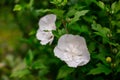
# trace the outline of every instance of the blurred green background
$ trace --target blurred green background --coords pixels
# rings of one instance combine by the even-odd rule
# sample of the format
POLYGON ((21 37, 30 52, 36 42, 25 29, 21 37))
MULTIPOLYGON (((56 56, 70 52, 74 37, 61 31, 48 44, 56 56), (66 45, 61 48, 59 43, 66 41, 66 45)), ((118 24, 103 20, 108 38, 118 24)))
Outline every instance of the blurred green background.
POLYGON ((13 9, 14 3, 13 3, 14 1, 1 0, 0 3, 0 35, 1 33, 0 40, 0 80, 10 80, 10 78, 9 78, 13 68, 21 61, 21 55, 19 51, 19 50, 23 50, 24 52, 24 48, 22 48, 22 46, 24 47, 24 44, 19 41, 22 37, 23 34, 22 33, 19 28, 19 26, 16 22, 15 17, 13 13, 13 9))

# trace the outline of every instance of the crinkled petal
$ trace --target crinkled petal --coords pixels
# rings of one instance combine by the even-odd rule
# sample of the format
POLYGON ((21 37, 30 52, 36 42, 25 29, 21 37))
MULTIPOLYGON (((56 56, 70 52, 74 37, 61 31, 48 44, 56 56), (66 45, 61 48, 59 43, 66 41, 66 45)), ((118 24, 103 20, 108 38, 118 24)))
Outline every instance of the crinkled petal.
POLYGON ((39 20, 39 28, 42 30, 51 30, 49 31, 53 30, 56 30, 56 26, 55 23, 56 19, 56 15, 53 14, 49 14, 43 17, 39 20))
POLYGON ((67 66, 73 67, 82 66, 88 63, 89 61, 89 60, 84 58, 84 56, 80 57, 81 56, 77 56, 73 57, 73 60, 69 61, 64 61, 69 65, 67 66))
POLYGON ((66 35, 61 36, 59 40, 58 41, 58 46, 62 48, 66 48, 66 46, 73 48, 73 47, 76 48, 74 47, 78 47, 81 48, 79 49, 86 48, 86 43, 84 38, 77 35, 68 34, 64 34, 66 35), (73 46, 74 43, 75 46, 73 46))
POLYGON ((64 52, 61 50, 56 46, 54 49, 54 55, 62 60, 64 60, 63 55, 64 52))
POLYGON ((46 32, 39 29, 37 32, 36 36, 39 41, 40 39, 40 43, 43 45, 47 45, 45 44, 50 43, 51 44, 54 38, 54 34, 53 36, 52 32, 48 32, 50 31, 46 32))
POLYGON ((70 67, 75 67, 76 68, 77 67, 79 63, 78 63, 74 61, 66 61, 67 65, 70 67))
POLYGON ((56 46, 54 50, 55 56, 59 58, 64 61, 68 61, 73 59, 72 58, 71 56, 73 55, 69 55, 69 53, 64 51, 64 50, 59 49, 57 46, 56 46))

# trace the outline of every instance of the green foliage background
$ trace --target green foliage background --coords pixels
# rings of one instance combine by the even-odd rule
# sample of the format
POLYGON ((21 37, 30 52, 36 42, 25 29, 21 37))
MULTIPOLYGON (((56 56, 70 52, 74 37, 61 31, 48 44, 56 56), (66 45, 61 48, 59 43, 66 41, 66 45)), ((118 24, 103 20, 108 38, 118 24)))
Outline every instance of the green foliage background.
POLYGON ((0 14, 0 31, 1 35, 0 44, 0 80, 119 80, 120 78, 120 22, 120 0, 1 0, 0 3, 0 9, 1 7, 0 14), (67 66, 64 62, 54 56, 53 50, 56 45, 58 40, 61 35, 65 34, 66 33, 73 34, 83 36, 86 40, 87 45, 91 56, 91 60, 90 61, 87 65, 75 68, 71 68, 67 66), (52 44, 53 45, 44 45, 46 46, 41 45, 39 41, 36 38, 36 32, 38 28, 38 22, 40 18, 41 17, 45 15, 51 13, 56 14, 57 16, 56 27, 57 25, 57 30, 53 32, 55 36, 55 38, 52 44))

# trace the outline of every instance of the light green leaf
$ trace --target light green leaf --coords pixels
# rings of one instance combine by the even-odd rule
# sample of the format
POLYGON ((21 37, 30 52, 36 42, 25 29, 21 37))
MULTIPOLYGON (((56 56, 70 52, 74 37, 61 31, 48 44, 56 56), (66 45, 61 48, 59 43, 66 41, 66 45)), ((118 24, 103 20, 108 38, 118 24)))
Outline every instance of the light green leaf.
POLYGON ((58 30, 58 33, 60 36, 66 33, 66 30, 64 29, 60 29, 62 30, 58 30))
POLYGON ((81 11, 77 11, 69 24, 70 25, 74 23, 79 20, 80 17, 85 15, 85 14, 89 12, 89 10, 83 10, 81 11))
POLYGON ((28 6, 28 8, 31 8, 34 3, 34 0, 30 0, 28 6))
POLYGON ((49 3, 51 3, 57 6, 65 6, 67 4, 67 0, 53 0, 49 3))
POLYGON ((11 77, 16 77, 21 78, 26 75, 30 73, 31 72, 27 69, 23 69, 23 70, 14 71, 11 75, 11 77))
POLYGON ((112 13, 118 13, 116 12, 120 11, 120 1, 112 3, 111 7, 112 9, 112 13))
POLYGON ((37 31, 33 30, 29 33, 30 36, 36 34, 36 32, 37 31))
POLYGON ((77 10, 73 9, 75 8, 70 8, 70 9, 66 15, 68 16, 66 17, 70 17, 74 15, 77 10))
POLYGON ((56 9, 51 9, 51 12, 57 15, 57 16, 62 17, 64 12, 64 10, 56 9))
POLYGON ((100 0, 97 4, 101 9, 105 9, 105 4, 101 1, 100 0))
POLYGON ((13 11, 20 11, 22 8, 22 6, 18 4, 17 3, 14 7, 13 11))

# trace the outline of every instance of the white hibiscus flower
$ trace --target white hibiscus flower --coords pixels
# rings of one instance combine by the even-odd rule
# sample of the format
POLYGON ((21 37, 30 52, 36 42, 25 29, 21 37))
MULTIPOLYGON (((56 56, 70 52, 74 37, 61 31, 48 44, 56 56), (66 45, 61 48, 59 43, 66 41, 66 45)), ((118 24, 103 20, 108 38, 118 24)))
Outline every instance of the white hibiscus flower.
POLYGON ((39 28, 36 35, 37 39, 41 41, 39 42, 43 45, 47 45, 45 44, 50 43, 51 44, 54 38, 54 35, 52 34, 52 30, 56 30, 55 22, 56 20, 56 15, 53 14, 49 14, 43 17, 39 20, 39 28))
POLYGON ((40 19, 38 25, 39 23, 39 28, 42 30, 46 30, 51 31, 52 30, 56 30, 56 26, 55 23, 56 19, 56 15, 52 14, 49 14, 45 16, 40 19))
POLYGON ((54 52, 55 56, 56 56, 67 63, 69 67, 73 67, 82 66, 88 63, 90 59, 90 55, 86 45, 85 39, 84 38, 77 35, 68 34, 64 34, 66 35, 61 36, 59 40, 58 39, 58 43, 54 50, 54 52))
POLYGON ((50 31, 46 32, 39 29, 37 32, 36 36, 39 41, 40 39, 40 43, 43 45, 47 45, 45 44, 50 43, 51 44, 54 38, 54 36, 51 31, 49 32, 50 31))

